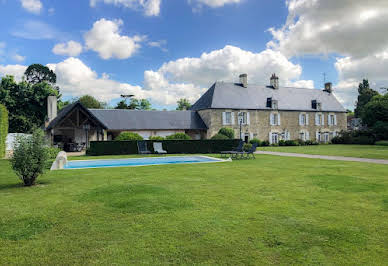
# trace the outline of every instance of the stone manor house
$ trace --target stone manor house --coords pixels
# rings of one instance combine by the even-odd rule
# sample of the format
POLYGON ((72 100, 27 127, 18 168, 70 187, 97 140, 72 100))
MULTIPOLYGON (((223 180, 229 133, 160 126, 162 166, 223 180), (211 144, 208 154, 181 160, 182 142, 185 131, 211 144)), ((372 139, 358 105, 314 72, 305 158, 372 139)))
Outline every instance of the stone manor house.
POLYGON ((316 140, 320 142, 328 142, 341 131, 347 129, 346 111, 333 94, 331 83, 326 83, 324 90, 283 87, 279 87, 279 79, 275 74, 271 76, 269 86, 263 86, 248 84, 248 78, 246 74, 241 74, 239 83, 215 82, 189 110, 183 111, 145 111, 101 109, 87 109, 78 102, 67 106, 57 114, 56 98, 51 96, 48 100, 48 122, 46 126, 46 131, 54 144, 83 143, 86 147, 90 141, 97 140, 101 141, 114 139, 121 132, 126 131, 135 132, 147 139, 151 136, 165 136, 180 132, 188 133, 193 139, 208 139, 217 133, 220 128, 227 127, 234 129, 237 138, 241 135, 243 140, 248 141, 253 138, 267 140, 271 143, 276 143, 280 140, 293 140, 297 139, 310 140, 316 140))

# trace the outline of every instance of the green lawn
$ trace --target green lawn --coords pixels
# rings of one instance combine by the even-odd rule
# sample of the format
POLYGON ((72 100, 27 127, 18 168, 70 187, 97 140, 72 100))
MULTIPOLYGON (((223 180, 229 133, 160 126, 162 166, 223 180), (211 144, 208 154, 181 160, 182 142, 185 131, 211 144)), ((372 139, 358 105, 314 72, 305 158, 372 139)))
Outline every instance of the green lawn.
POLYGON ((320 155, 345 156, 350 157, 368 158, 375 159, 388 159, 388 146, 366 145, 314 145, 310 146, 306 146, 284 147, 259 147, 258 150, 267 151, 285 152, 298 153, 320 155))
POLYGON ((388 166, 363 163, 343 162, 259 155, 256 160, 243 160, 230 163, 185 165, 178 165, 56 171, 45 174, 35 187, 20 187, 17 177, 12 174, 8 161, 0 160, 0 264, 59 265, 112 264, 288 264, 384 265, 388 260, 388 166))

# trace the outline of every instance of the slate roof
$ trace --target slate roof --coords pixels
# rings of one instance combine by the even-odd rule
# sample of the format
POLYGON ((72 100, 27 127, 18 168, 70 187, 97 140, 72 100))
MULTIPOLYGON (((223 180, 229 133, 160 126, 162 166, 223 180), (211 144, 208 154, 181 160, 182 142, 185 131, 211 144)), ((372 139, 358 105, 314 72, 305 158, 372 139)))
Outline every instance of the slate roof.
POLYGON ((278 100, 278 110, 303 111, 317 111, 310 105, 312 100, 322 103, 322 107, 321 111, 346 112, 346 111, 333 94, 322 90, 285 87, 281 87, 276 90, 269 86, 249 85, 245 89, 241 84, 235 83, 217 82, 189 109, 196 111, 206 109, 230 109, 263 110, 272 109, 266 107, 267 98, 271 98, 274 100, 278 100))
POLYGON ((190 129, 195 130, 206 130, 207 128, 205 124, 196 111, 151 111, 129 110, 103 109, 88 109, 91 113, 111 130, 182 130, 186 130, 190 129))
POLYGON ((62 119, 66 117, 66 115, 70 113, 73 109, 77 107, 81 108, 87 113, 95 120, 97 120, 100 124, 101 122, 101 126, 106 129, 106 124, 105 124, 97 119, 93 114, 78 101, 75 102, 64 107, 57 115, 49 124, 46 129, 47 130, 49 130, 53 128, 62 121, 62 119))

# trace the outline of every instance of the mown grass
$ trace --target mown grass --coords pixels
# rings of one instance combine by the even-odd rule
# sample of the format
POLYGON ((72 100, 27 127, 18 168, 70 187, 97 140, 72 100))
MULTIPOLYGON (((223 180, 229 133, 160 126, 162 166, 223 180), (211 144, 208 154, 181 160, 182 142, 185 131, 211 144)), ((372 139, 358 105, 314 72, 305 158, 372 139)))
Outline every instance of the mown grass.
POLYGON ((383 265, 388 261, 388 166, 370 164, 258 155, 256 160, 239 160, 231 163, 112 168, 106 169, 65 170, 50 172, 41 177, 36 187, 22 187, 5 160, 0 160, 0 264, 58 264, 62 265, 77 264, 269 264, 351 264, 383 265))
POLYGON ((313 146, 308 146, 272 147, 259 147, 258 150, 267 151, 284 152, 297 153, 319 155, 341 156, 350 157, 354 157, 376 159, 388 159, 388 146, 368 145, 311 145, 313 146))

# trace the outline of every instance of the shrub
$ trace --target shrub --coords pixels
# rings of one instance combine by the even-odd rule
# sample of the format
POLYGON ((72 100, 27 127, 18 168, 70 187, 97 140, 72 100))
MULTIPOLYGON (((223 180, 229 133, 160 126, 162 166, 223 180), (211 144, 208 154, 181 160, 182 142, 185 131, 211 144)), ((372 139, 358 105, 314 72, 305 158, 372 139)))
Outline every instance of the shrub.
POLYGON ((266 140, 261 142, 261 146, 266 147, 264 146, 269 146, 270 145, 269 141, 266 140))
POLYGON ((309 145, 305 143, 307 142, 301 139, 297 139, 299 140, 296 140, 299 146, 302 146, 309 145))
POLYGON ((221 128, 218 133, 226 136, 230 139, 234 139, 235 138, 234 134, 234 130, 230 128, 221 128))
POLYGON ((39 175, 43 174, 48 156, 46 140, 45 136, 42 130, 36 129, 31 136, 21 136, 16 139, 13 149, 13 155, 11 159, 12 168, 19 177, 23 182, 25 186, 30 186, 34 185, 36 180, 39 175))
POLYGON ((54 147, 47 147, 46 150, 48 158, 49 159, 56 159, 56 157, 61 150, 61 149, 54 147))
POLYGON ((379 122, 376 122, 372 129, 374 133, 375 134, 377 139, 380 140, 388 139, 388 122, 381 121, 377 121, 379 122))
POLYGON ((308 145, 319 145, 319 142, 311 140, 307 140, 303 142, 305 143, 303 144, 308 145))
POLYGON ((262 145, 262 143, 259 139, 255 138, 251 140, 250 140, 249 144, 250 142, 253 146, 253 144, 257 144, 258 147, 262 145))
POLYGON ((229 139, 228 137, 222 134, 218 133, 214 135, 211 139, 214 140, 222 140, 229 139))
POLYGON ((299 142, 294 140, 286 140, 285 142, 285 146, 299 146, 299 142))
POLYGON ((2 158, 5 156, 6 144, 6 139, 8 132, 8 112, 4 105, 1 105, 0 103, 0 158, 2 158))
POLYGON ((243 146, 243 150, 245 151, 249 151, 252 147, 252 144, 250 143, 245 143, 243 146))
POLYGON ((357 131, 343 131, 337 136, 335 137, 330 141, 334 144, 357 144, 366 145, 368 144, 373 145, 375 141, 375 137, 373 135, 371 131, 365 130, 359 130, 357 131))
POLYGON ((177 133, 166 137, 166 140, 191 140, 191 137, 184 133, 177 133))
POLYGON ((127 132, 122 132, 114 139, 117 141, 122 141, 139 140, 143 140, 143 137, 138 134, 139 133, 127 132))
POLYGON ((284 140, 279 140, 278 142, 278 146, 286 146, 286 141, 284 140))
POLYGON ((375 143, 375 145, 386 146, 388 146, 388 140, 384 140, 386 141, 379 141, 375 143))
POLYGON ((152 136, 148 138, 150 139, 148 140, 160 141, 165 140, 165 138, 161 136, 152 136))

